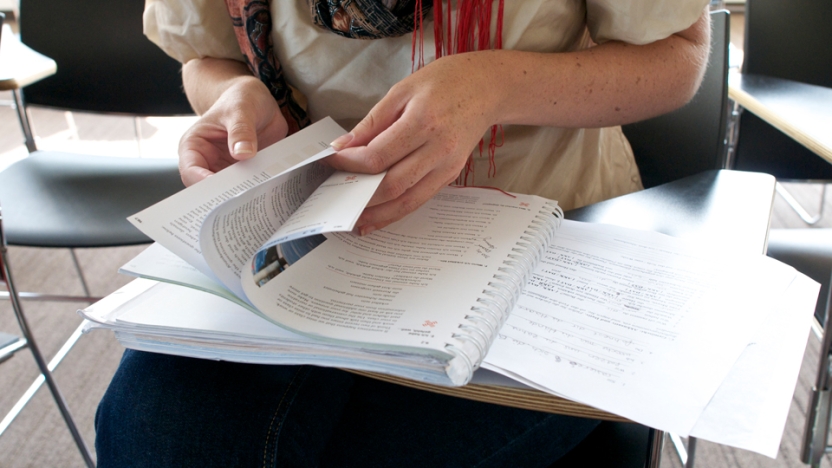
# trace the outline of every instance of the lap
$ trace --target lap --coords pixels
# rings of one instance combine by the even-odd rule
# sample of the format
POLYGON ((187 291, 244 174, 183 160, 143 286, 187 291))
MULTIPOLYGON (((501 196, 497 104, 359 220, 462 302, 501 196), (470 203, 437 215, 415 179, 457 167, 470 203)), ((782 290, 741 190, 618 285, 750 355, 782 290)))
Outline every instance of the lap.
POLYGON ((571 448, 595 427, 595 421, 510 408, 454 398, 381 382, 334 369, 305 366, 268 366, 209 361, 133 351, 127 351, 100 405, 96 419, 98 466, 318 466, 503 466, 507 465, 546 466, 571 448))

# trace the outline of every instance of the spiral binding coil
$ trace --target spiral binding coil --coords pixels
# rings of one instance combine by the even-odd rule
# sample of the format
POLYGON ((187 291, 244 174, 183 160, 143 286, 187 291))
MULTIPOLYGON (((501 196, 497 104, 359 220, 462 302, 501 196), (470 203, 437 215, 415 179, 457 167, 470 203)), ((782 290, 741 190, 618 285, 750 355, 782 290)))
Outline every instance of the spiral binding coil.
POLYGON ((458 332, 452 335, 460 344, 446 344, 445 349, 456 357, 460 357, 472 374, 477 367, 513 308, 521 293, 560 225, 563 215, 562 209, 554 202, 547 202, 515 245, 488 285, 483 294, 471 308, 465 319, 468 323, 459 325, 458 332), (479 355, 473 360, 464 344, 470 343, 479 355))

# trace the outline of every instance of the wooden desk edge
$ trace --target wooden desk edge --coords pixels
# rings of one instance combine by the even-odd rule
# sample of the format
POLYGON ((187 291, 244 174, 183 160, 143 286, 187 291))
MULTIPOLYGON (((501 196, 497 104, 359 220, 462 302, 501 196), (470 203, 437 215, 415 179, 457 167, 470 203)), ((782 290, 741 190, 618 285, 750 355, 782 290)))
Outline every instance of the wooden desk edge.
POLYGON ((633 422, 628 419, 579 403, 570 400, 533 389, 518 388, 487 385, 471 384, 461 387, 446 387, 379 373, 344 369, 352 373, 395 384, 455 397, 512 407, 570 416, 622 422, 633 422))
POLYGON ((832 163, 832 148, 827 147, 818 142, 800 128, 789 123, 788 121, 781 119, 779 115, 752 95, 743 89, 737 81, 741 79, 741 74, 736 74, 729 82, 729 97, 743 107, 753 113, 810 150, 832 163))
POLYGON ((0 91, 9 91, 19 89, 48 77, 56 73, 57 68, 53 61, 53 65, 51 68, 39 70, 38 73, 21 78, 13 77, 5 79, 0 79, 0 91))

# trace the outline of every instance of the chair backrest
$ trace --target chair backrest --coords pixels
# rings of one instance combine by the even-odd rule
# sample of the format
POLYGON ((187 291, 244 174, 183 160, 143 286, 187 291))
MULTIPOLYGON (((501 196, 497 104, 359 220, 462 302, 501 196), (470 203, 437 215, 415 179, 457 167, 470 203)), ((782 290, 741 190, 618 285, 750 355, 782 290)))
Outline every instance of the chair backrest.
POLYGON ((747 0, 745 10, 745 27, 743 73, 755 74, 776 77, 821 86, 832 87, 832 3, 828 0, 747 0))
POLYGON ((20 40, 33 49, 55 60, 58 66, 57 74, 25 88, 24 95, 27 103, 80 111, 121 113, 139 115, 186 115, 194 114, 183 92, 180 73, 181 65, 163 52, 143 35, 142 26, 143 0, 20 0, 20 40))
POLYGON ((693 99, 682 108, 655 118, 623 126, 623 130, 633 149, 645 189, 701 172, 724 167, 726 151, 726 131, 729 111, 727 94, 728 48, 730 24, 727 11, 716 11, 711 13, 711 51, 703 82, 693 99))
MULTIPOLYGON (((767 76, 832 88, 832 5, 830 0, 746 0, 743 73, 767 76)), ((738 138, 733 164, 734 169, 769 173, 781 180, 832 180, 832 166, 814 153, 750 112, 744 111, 740 117, 738 138)))

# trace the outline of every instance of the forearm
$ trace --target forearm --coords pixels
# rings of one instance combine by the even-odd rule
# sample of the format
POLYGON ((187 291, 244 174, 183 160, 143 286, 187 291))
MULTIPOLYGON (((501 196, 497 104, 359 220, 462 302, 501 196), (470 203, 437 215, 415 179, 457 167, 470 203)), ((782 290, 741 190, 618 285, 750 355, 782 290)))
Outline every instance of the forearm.
POLYGON ((633 122, 668 112, 686 103, 698 89, 706 65, 709 48, 709 17, 707 12, 688 30, 657 42, 640 46, 611 42, 573 53, 545 54, 507 51, 483 52, 471 59, 480 61, 477 65, 485 68, 493 79, 483 92, 495 95, 490 109, 494 123, 504 123, 584 128, 613 126, 633 122))
POLYGON ((244 63, 235 60, 225 59, 207 58, 189 60, 183 67, 182 71, 183 83, 186 94, 191 105, 197 114, 201 115, 208 111, 224 92, 234 85, 245 82, 251 86, 264 86, 260 80, 253 76, 244 63))

